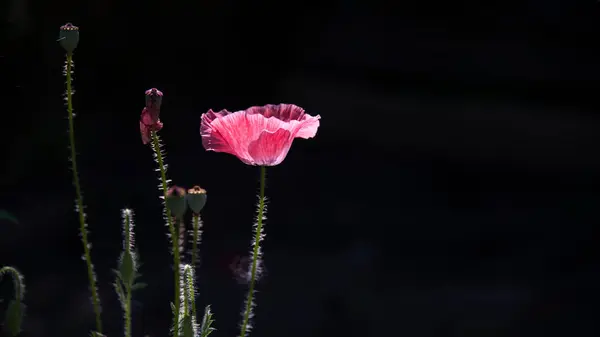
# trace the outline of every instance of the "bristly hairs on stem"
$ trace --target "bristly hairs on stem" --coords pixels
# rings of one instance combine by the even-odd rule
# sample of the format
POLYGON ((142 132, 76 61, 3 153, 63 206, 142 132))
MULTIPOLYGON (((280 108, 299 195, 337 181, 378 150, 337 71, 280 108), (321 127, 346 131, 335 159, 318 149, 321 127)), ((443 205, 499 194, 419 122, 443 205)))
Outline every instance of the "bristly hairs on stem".
POLYGON ((123 250, 134 254, 134 245, 135 241, 134 228, 134 212, 130 209, 126 208, 122 210, 123 228, 123 250))
POLYGON ((199 247, 201 243, 201 240, 203 223, 200 217, 200 214, 193 214, 192 223, 192 229, 189 233, 190 237, 191 237, 190 241, 192 245, 191 253, 191 265, 195 268, 197 268, 199 263, 199 247))
POLYGON ((9 274, 12 276, 14 292, 14 299, 10 301, 6 311, 5 322, 4 324, 9 333, 12 337, 16 337, 21 331, 22 322, 25 314, 25 306, 22 302, 24 298, 25 290, 25 285, 23 276, 15 267, 6 266, 1 268, 0 269, 0 282, 4 274, 9 274))
POLYGON ((22 275, 16 268, 9 266, 5 266, 0 269, 0 282, 5 274, 10 274, 12 278, 13 282, 14 294, 15 299, 21 301, 24 299, 25 289, 24 277, 22 275))
POLYGON ((185 253, 185 245, 186 239, 185 241, 186 231, 185 221, 182 219, 177 218, 174 220, 178 222, 178 229, 179 235, 178 239, 179 245, 179 250, 181 256, 185 253))
POLYGON ((260 244, 264 239, 265 235, 263 232, 264 220, 266 220, 266 200, 265 196, 266 174, 266 170, 265 166, 260 166, 260 185, 257 218, 254 228, 254 234, 251 245, 252 249, 251 251, 252 255, 251 265, 249 269, 249 290, 244 305, 243 317, 240 328, 240 337, 246 337, 252 328, 251 321, 254 315, 253 309, 256 305, 254 301, 255 285, 257 280, 257 276, 260 272, 262 255, 260 244))
POLYGON ((211 326, 214 322, 213 315, 209 304, 205 308, 205 312, 202 321, 200 325, 200 337, 208 337, 212 332, 216 330, 216 329, 211 326))
POLYGON ((179 310, 180 319, 178 328, 180 329, 180 334, 184 337, 198 337, 199 328, 196 321, 196 303, 195 299, 196 295, 194 272, 193 267, 188 264, 182 264, 181 269, 182 276, 181 289, 181 304, 179 310))
POLYGON ((141 276, 138 271, 140 265, 138 261, 138 256, 134 249, 134 224, 133 220, 134 214, 132 210, 128 209, 122 210, 123 224, 123 249, 118 262, 119 268, 113 272, 116 274, 116 279, 113 284, 123 310, 124 318, 124 333, 125 337, 131 337, 131 307, 132 291, 142 288, 146 285, 142 283, 136 283, 137 278, 141 276))
MULTIPOLYGON (((172 309, 174 317, 173 324, 177 327, 179 320, 180 294, 180 284, 181 280, 180 273, 180 259, 178 237, 173 219, 166 203, 169 180, 167 180, 167 166, 165 163, 165 156, 160 139, 156 131, 151 131, 152 141, 152 148, 154 152, 154 158, 158 165, 157 171, 160 171, 160 179, 159 190, 163 191, 161 197, 163 204, 163 215, 166 221, 169 231, 168 235, 171 239, 173 260, 174 280, 174 303, 172 303, 172 309)), ((173 337, 179 337, 179 329, 173 329, 173 337)))
POLYGON ((84 250, 84 254, 83 258, 86 262, 92 303, 94 308, 96 324, 96 331, 102 334, 101 307, 96 284, 97 282, 91 258, 91 244, 88 240, 88 234, 82 193, 77 168, 75 140, 74 127, 74 119, 75 115, 73 111, 72 96, 74 92, 72 88, 73 60, 73 52, 67 52, 65 69, 66 83, 66 96, 69 126, 69 131, 71 168, 73 176, 73 182, 76 194, 76 211, 78 215, 80 227, 80 235, 84 250))

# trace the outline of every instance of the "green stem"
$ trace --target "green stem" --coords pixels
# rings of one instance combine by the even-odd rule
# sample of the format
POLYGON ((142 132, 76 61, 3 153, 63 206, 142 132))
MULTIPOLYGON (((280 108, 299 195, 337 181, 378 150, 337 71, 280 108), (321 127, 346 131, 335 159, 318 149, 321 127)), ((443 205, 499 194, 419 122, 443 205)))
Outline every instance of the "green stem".
POLYGON ((124 310, 125 312, 125 337, 131 337, 131 287, 128 286, 126 298, 126 302, 124 310))
POLYGON ((193 234, 192 251, 192 257, 191 266, 194 268, 198 267, 197 266, 198 247, 199 229, 199 215, 194 213, 193 218, 193 231, 192 236, 193 234))
POLYGON ((256 277, 257 265, 259 257, 259 250, 262 233, 265 199, 265 192, 266 170, 265 166, 260 166, 260 181, 259 204, 258 209, 257 224, 253 249, 253 253, 251 271, 251 276, 248 294, 247 296, 246 307, 241 328, 240 337, 246 337, 246 333, 252 308, 252 306, 256 277))
MULTIPOLYGON (((197 266, 197 262, 199 254, 198 249, 200 237, 200 231, 201 225, 200 214, 194 214, 193 217, 192 248, 192 258, 191 267, 194 271, 197 266)), ((194 296, 193 295, 191 299, 192 309, 192 317, 196 318, 196 308, 194 296)), ((188 287, 193 287, 193 284, 188 284, 188 287)))
MULTIPOLYGON (((193 318, 196 319, 196 309, 195 294, 195 290, 192 294, 190 291, 190 299, 189 299, 191 307, 192 315, 193 318)), ((190 290, 194 290, 193 278, 188 281, 188 285, 187 285, 190 290)))
POLYGON ((125 243, 124 249, 128 251, 128 253, 131 249, 131 222, 130 215, 129 213, 125 213, 124 239, 125 243))
POLYGON ((97 292, 96 281, 93 268, 87 234, 85 219, 83 200, 78 174, 76 158, 76 153, 74 129, 74 122, 72 102, 72 53, 67 53, 66 77, 67 105, 69 125, 69 132, 73 178, 76 194, 77 210, 79 215, 80 231, 82 241, 84 250, 84 254, 87 266, 87 270, 92 296, 92 300, 95 314, 96 324, 96 331, 102 334, 102 328, 100 310, 100 302, 97 292))
POLYGON ((5 273, 10 274, 13 280, 14 294, 15 300, 17 300, 19 304, 23 300, 24 294, 24 289, 23 277, 15 267, 5 266, 0 269, 0 281, 5 273))
POLYGON ((166 171, 157 133, 153 130, 152 135, 154 150, 156 154, 161 177, 164 204, 167 221, 171 237, 174 262, 174 325, 174 337, 178 337, 179 333, 179 318, 180 296, 180 261, 178 241, 178 233, 176 232, 172 217, 171 217, 169 208, 166 203, 168 187, 167 184, 166 171))

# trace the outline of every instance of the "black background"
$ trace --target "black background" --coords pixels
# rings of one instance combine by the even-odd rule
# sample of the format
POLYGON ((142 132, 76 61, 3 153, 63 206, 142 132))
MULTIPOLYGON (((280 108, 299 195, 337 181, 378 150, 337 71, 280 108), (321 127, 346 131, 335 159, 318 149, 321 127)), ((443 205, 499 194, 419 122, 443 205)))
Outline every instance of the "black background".
MULTIPOLYGON (((269 103, 292 102, 323 118, 316 138, 296 141, 284 163, 267 171, 269 209, 264 248, 267 273, 260 282, 253 336, 592 336, 598 315, 595 293, 600 284, 597 235, 600 176, 598 94, 600 23, 598 2, 555 0, 427 2, 423 1, 118 1, 114 0, 70 1, 8 0, 2 2, 2 41, 0 48, 2 195, 0 207, 14 213, 20 223, 0 222, 0 265, 14 265, 26 275, 28 314, 22 336, 84 336, 94 327, 77 221, 68 155, 67 115, 62 101, 64 52, 56 42, 59 26, 70 21, 81 28, 81 41, 74 55, 77 152, 107 335, 122 335, 121 311, 110 283, 121 245, 120 209, 131 206, 136 212, 137 243, 143 263, 143 279, 150 286, 134 295, 134 336, 167 336, 173 277, 151 150, 140 142, 138 123, 146 89, 156 87, 164 92, 161 136, 166 145, 169 176, 175 184, 187 187, 199 184, 208 190, 199 284, 199 304, 212 304, 219 336, 235 336, 246 287, 235 282, 229 263, 248 252, 256 201, 258 168, 246 166, 231 155, 204 151, 199 134, 199 116, 210 108, 234 111, 269 103)), ((0 289, 5 299, 11 294, 10 282, 4 280, 0 289)))

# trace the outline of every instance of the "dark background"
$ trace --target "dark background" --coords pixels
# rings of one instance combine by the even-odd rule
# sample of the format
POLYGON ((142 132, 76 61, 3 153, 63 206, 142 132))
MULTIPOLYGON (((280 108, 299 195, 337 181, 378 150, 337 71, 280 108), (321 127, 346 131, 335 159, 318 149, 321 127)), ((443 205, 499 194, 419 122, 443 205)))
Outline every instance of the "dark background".
MULTIPOLYGON (((151 149, 141 144, 138 123, 146 89, 156 87, 164 92, 161 136, 166 145, 170 179, 183 187, 199 184, 208 190, 199 284, 199 304, 212 304, 216 320, 216 336, 235 336, 246 286, 237 283, 229 266, 236 256, 247 255, 256 201, 258 169, 244 165, 233 156, 204 151, 198 131, 200 114, 211 108, 235 110, 269 103, 292 102, 323 118, 316 139, 296 141, 284 163, 268 170, 269 211, 264 245, 266 273, 259 285, 254 336, 479 336, 592 336, 598 316, 596 290, 600 286, 597 232, 600 178, 600 121, 598 97, 600 22, 598 1, 543 0, 458 2, 392 1, 121 1, 111 0, 73 1, 3 0, 0 50, 2 167, 1 207, 15 214, 20 223, 0 222, 0 265, 13 264, 25 274, 29 310, 23 336, 85 336, 94 325, 88 291, 68 160, 67 114, 62 102, 64 51, 56 42, 59 26, 69 21, 81 27, 81 40, 74 57, 77 151, 107 335, 121 335, 121 312, 111 284, 121 243, 120 208, 131 207, 136 211, 137 245, 141 254, 143 279, 150 286, 134 295, 134 336, 167 336, 172 290, 169 249, 163 224, 151 149)), ((0 286, 4 299, 13 291, 7 279, 0 286)))

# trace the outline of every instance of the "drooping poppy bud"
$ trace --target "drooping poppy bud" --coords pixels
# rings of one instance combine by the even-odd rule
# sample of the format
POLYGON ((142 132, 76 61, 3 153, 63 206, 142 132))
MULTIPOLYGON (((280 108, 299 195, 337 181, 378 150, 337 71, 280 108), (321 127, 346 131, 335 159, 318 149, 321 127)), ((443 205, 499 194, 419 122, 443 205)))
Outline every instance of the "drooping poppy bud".
POLYGON ((180 219, 184 216, 187 208, 185 195, 186 195, 185 189, 177 186, 172 186, 167 192, 167 196, 165 201, 167 207, 170 211, 173 216, 180 219))
POLYGON ((142 111, 140 118, 140 131, 143 143, 148 144, 151 139, 151 134, 154 130, 156 132, 162 130, 163 124, 159 119, 160 111, 160 107, 162 100, 163 93, 159 90, 155 88, 151 88, 145 92, 145 106, 142 111))
POLYGON ((207 196, 206 191, 197 185, 192 188, 188 190, 188 192, 186 196, 188 205, 194 214, 199 214, 205 205, 207 200, 207 196))
POLYGON ((162 102, 163 93, 159 90, 155 88, 151 88, 145 92, 146 98, 146 108, 151 109, 160 109, 162 102))
POLYGON ((69 53, 73 53, 77 46, 79 41, 79 28, 70 23, 68 23, 60 27, 59 38, 58 40, 62 47, 69 53))

